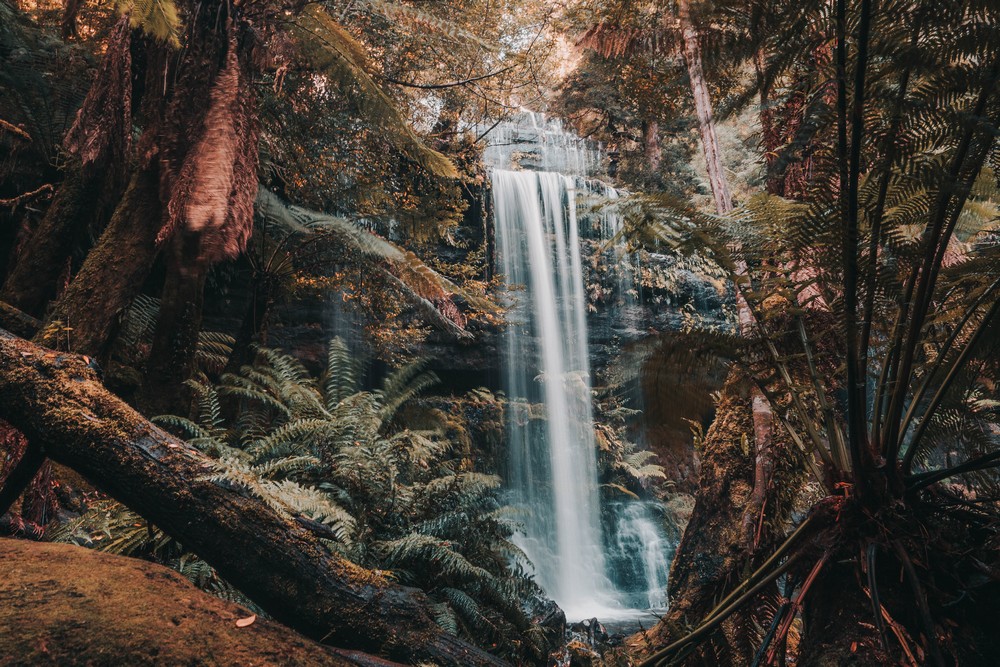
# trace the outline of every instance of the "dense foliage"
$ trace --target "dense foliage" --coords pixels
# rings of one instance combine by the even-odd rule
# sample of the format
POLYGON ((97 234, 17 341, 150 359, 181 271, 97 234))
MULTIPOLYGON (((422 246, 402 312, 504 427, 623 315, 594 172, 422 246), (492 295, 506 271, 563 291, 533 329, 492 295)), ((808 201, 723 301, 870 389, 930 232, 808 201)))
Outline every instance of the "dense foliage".
MULTIPOLYGON (((1000 8, 994 0, 578 0, 564 5, 516 0, 194 2, 190 0, 43 3, 0 4, 0 270, 3 325, 49 349, 86 355, 118 394, 184 437, 211 460, 203 480, 265 503, 288 523, 307 527, 335 554, 428 593, 440 626, 511 660, 542 661, 552 640, 532 618, 539 595, 512 541, 518 518, 499 499, 502 438, 474 454, 470 432, 510 417, 540 422, 541 408, 478 390, 458 399, 419 397, 435 380, 416 359, 425 345, 450 350, 494 337, 503 315, 491 299, 497 280, 482 146, 492 125, 527 108, 546 108, 607 149, 607 171, 630 192, 580 207, 624 222, 614 239, 588 239, 587 304, 591 309, 637 307, 675 315, 676 330, 623 331, 634 338, 595 404, 600 483, 605 498, 661 499, 671 484, 651 453, 635 445, 640 400, 623 392, 729 372, 709 428, 707 392, 672 388, 640 397, 692 424, 701 481, 686 487, 699 495, 670 586, 672 612, 631 647, 646 667, 674 664, 991 664, 1000 648, 981 620, 996 616, 1000 514, 998 222, 1000 218, 1000 8), (712 286, 722 317, 705 319, 679 286, 693 273, 712 286), (377 389, 365 388, 355 353, 391 369, 377 389), (322 373, 311 373, 332 330, 350 329, 355 341, 332 340, 322 373)), ((48 536, 169 564, 212 592, 253 605, 185 547, 115 501, 93 499, 48 536)), ((8 526, 36 537, 55 503, 46 469, 8 526)), ((11 472, 32 443, 0 421, 0 462, 11 472)))
MULTIPOLYGON (((214 470, 205 470, 206 478, 235 491, 258 496, 283 515, 307 521, 331 546, 359 565, 390 574, 396 581, 428 590, 435 602, 440 625, 502 654, 537 660, 546 640, 527 615, 540 593, 519 565, 524 556, 510 540, 517 518, 498 501, 498 477, 475 472, 469 459, 463 457, 456 429, 464 429, 454 415, 413 404, 416 397, 437 380, 416 361, 389 374, 376 391, 359 391, 359 370, 342 340, 330 342, 327 366, 321 378, 314 378, 296 359, 272 350, 259 349, 256 362, 222 378, 218 386, 191 381, 198 397, 197 420, 165 415, 155 420, 184 433, 191 444, 216 460, 214 470)), ((119 505, 102 500, 81 517, 61 526, 53 539, 68 539, 115 553, 151 557, 171 565, 210 590, 244 602, 244 598, 215 577, 205 563, 119 505)))

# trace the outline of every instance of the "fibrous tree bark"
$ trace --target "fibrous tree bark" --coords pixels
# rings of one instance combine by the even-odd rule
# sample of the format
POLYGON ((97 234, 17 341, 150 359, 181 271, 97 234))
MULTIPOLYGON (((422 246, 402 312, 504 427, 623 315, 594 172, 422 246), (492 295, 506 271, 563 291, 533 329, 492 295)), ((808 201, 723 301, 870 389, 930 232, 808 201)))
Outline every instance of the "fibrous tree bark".
POLYGON ((391 584, 382 576, 354 565, 329 550, 306 525, 276 513, 261 499, 220 486, 206 478, 210 459, 158 428, 104 388, 88 359, 42 348, 2 332, 0 341, 0 414, 32 442, 43 443, 46 456, 73 469, 198 554, 279 621, 312 638, 341 647, 377 653, 396 660, 425 661, 454 666, 503 665, 500 660, 444 632, 431 618, 423 592, 391 584))
POLYGON ((49 347, 67 349, 102 359, 106 358, 112 337, 122 313, 139 292, 158 253, 155 241, 160 228, 161 210, 158 188, 158 170, 154 164, 135 173, 107 228, 87 257, 81 269, 62 295, 47 319, 48 324, 36 336, 36 341, 49 347))
POLYGON ((92 169, 84 168, 78 161, 67 167, 66 175, 41 221, 20 253, 0 292, 0 299, 28 314, 42 316, 45 305, 56 295, 58 280, 76 241, 80 238, 98 199, 104 180, 92 169))
POLYGON ((254 273, 250 279, 250 293, 239 328, 236 334, 231 353, 224 369, 224 373, 237 373, 242 366, 252 362, 254 341, 258 341, 265 329, 275 290, 276 279, 265 271, 254 269, 254 273))
POLYGON ((184 382, 192 375, 201 326, 205 282, 208 272, 208 262, 203 258, 200 247, 200 235, 179 231, 171 241, 167 261, 167 275, 160 302, 160 309, 149 359, 146 365, 141 389, 137 400, 141 409, 148 415, 173 414, 187 414, 184 382))

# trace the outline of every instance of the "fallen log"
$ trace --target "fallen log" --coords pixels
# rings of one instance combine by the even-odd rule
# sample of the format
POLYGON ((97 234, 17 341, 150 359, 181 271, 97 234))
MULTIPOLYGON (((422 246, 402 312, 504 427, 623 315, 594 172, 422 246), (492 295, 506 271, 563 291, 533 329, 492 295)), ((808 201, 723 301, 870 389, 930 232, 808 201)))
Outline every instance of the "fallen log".
POLYGON ((31 338, 36 334, 41 325, 40 321, 9 304, 0 300, 0 327, 9 331, 23 338, 31 338))
POLYGON ((369 655, 330 648, 305 638, 276 623, 259 617, 247 624, 252 615, 240 606, 202 592, 173 570, 142 560, 107 554, 75 546, 0 539, 0 560, 5 566, 0 586, 0 664, 7 665, 256 665, 262 667, 398 667, 398 663, 391 663, 369 655))
POLYGON ((278 515, 261 500, 222 487, 206 479, 211 460, 154 425, 102 386, 89 359, 45 349, 0 330, 0 416, 18 429, 32 442, 43 443, 45 456, 72 469, 185 545, 279 621, 308 637, 339 647, 373 653, 403 662, 428 662, 454 666, 503 665, 503 661, 442 631, 428 612, 428 600, 421 591, 392 584, 380 575, 357 566, 331 552, 306 526, 278 515))

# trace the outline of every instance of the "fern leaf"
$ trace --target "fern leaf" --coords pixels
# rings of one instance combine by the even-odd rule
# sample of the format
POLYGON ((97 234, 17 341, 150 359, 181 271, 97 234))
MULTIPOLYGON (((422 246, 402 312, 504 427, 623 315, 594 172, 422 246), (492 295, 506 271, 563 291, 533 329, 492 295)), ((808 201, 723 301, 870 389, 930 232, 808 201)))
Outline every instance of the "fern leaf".
POLYGON ((156 40, 166 43, 175 48, 180 48, 180 34, 181 24, 176 6, 173 0, 118 0, 117 7, 120 14, 129 14, 131 27, 139 29, 156 40))

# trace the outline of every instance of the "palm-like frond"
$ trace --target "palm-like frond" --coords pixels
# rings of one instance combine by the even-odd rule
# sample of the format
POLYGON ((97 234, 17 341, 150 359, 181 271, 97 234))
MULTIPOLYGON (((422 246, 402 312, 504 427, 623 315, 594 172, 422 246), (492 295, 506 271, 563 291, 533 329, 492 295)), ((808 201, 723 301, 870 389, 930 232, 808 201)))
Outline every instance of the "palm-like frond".
POLYGON ((326 214, 286 203, 268 190, 262 188, 258 191, 257 206, 258 214, 272 224, 279 225, 295 234, 327 235, 339 245, 343 255, 363 264, 367 268, 381 272, 383 279, 397 287, 403 295, 429 322, 458 337, 469 337, 464 330, 465 318, 453 301, 457 298, 483 313, 498 313, 497 305, 462 288, 429 267, 413 253, 404 250, 378 235, 353 223, 345 218, 326 214))
POLYGON ((120 13, 129 15, 132 28, 140 29, 145 33, 157 40, 168 44, 175 48, 180 48, 180 39, 181 23, 175 3, 171 0, 117 0, 117 7, 120 13))

